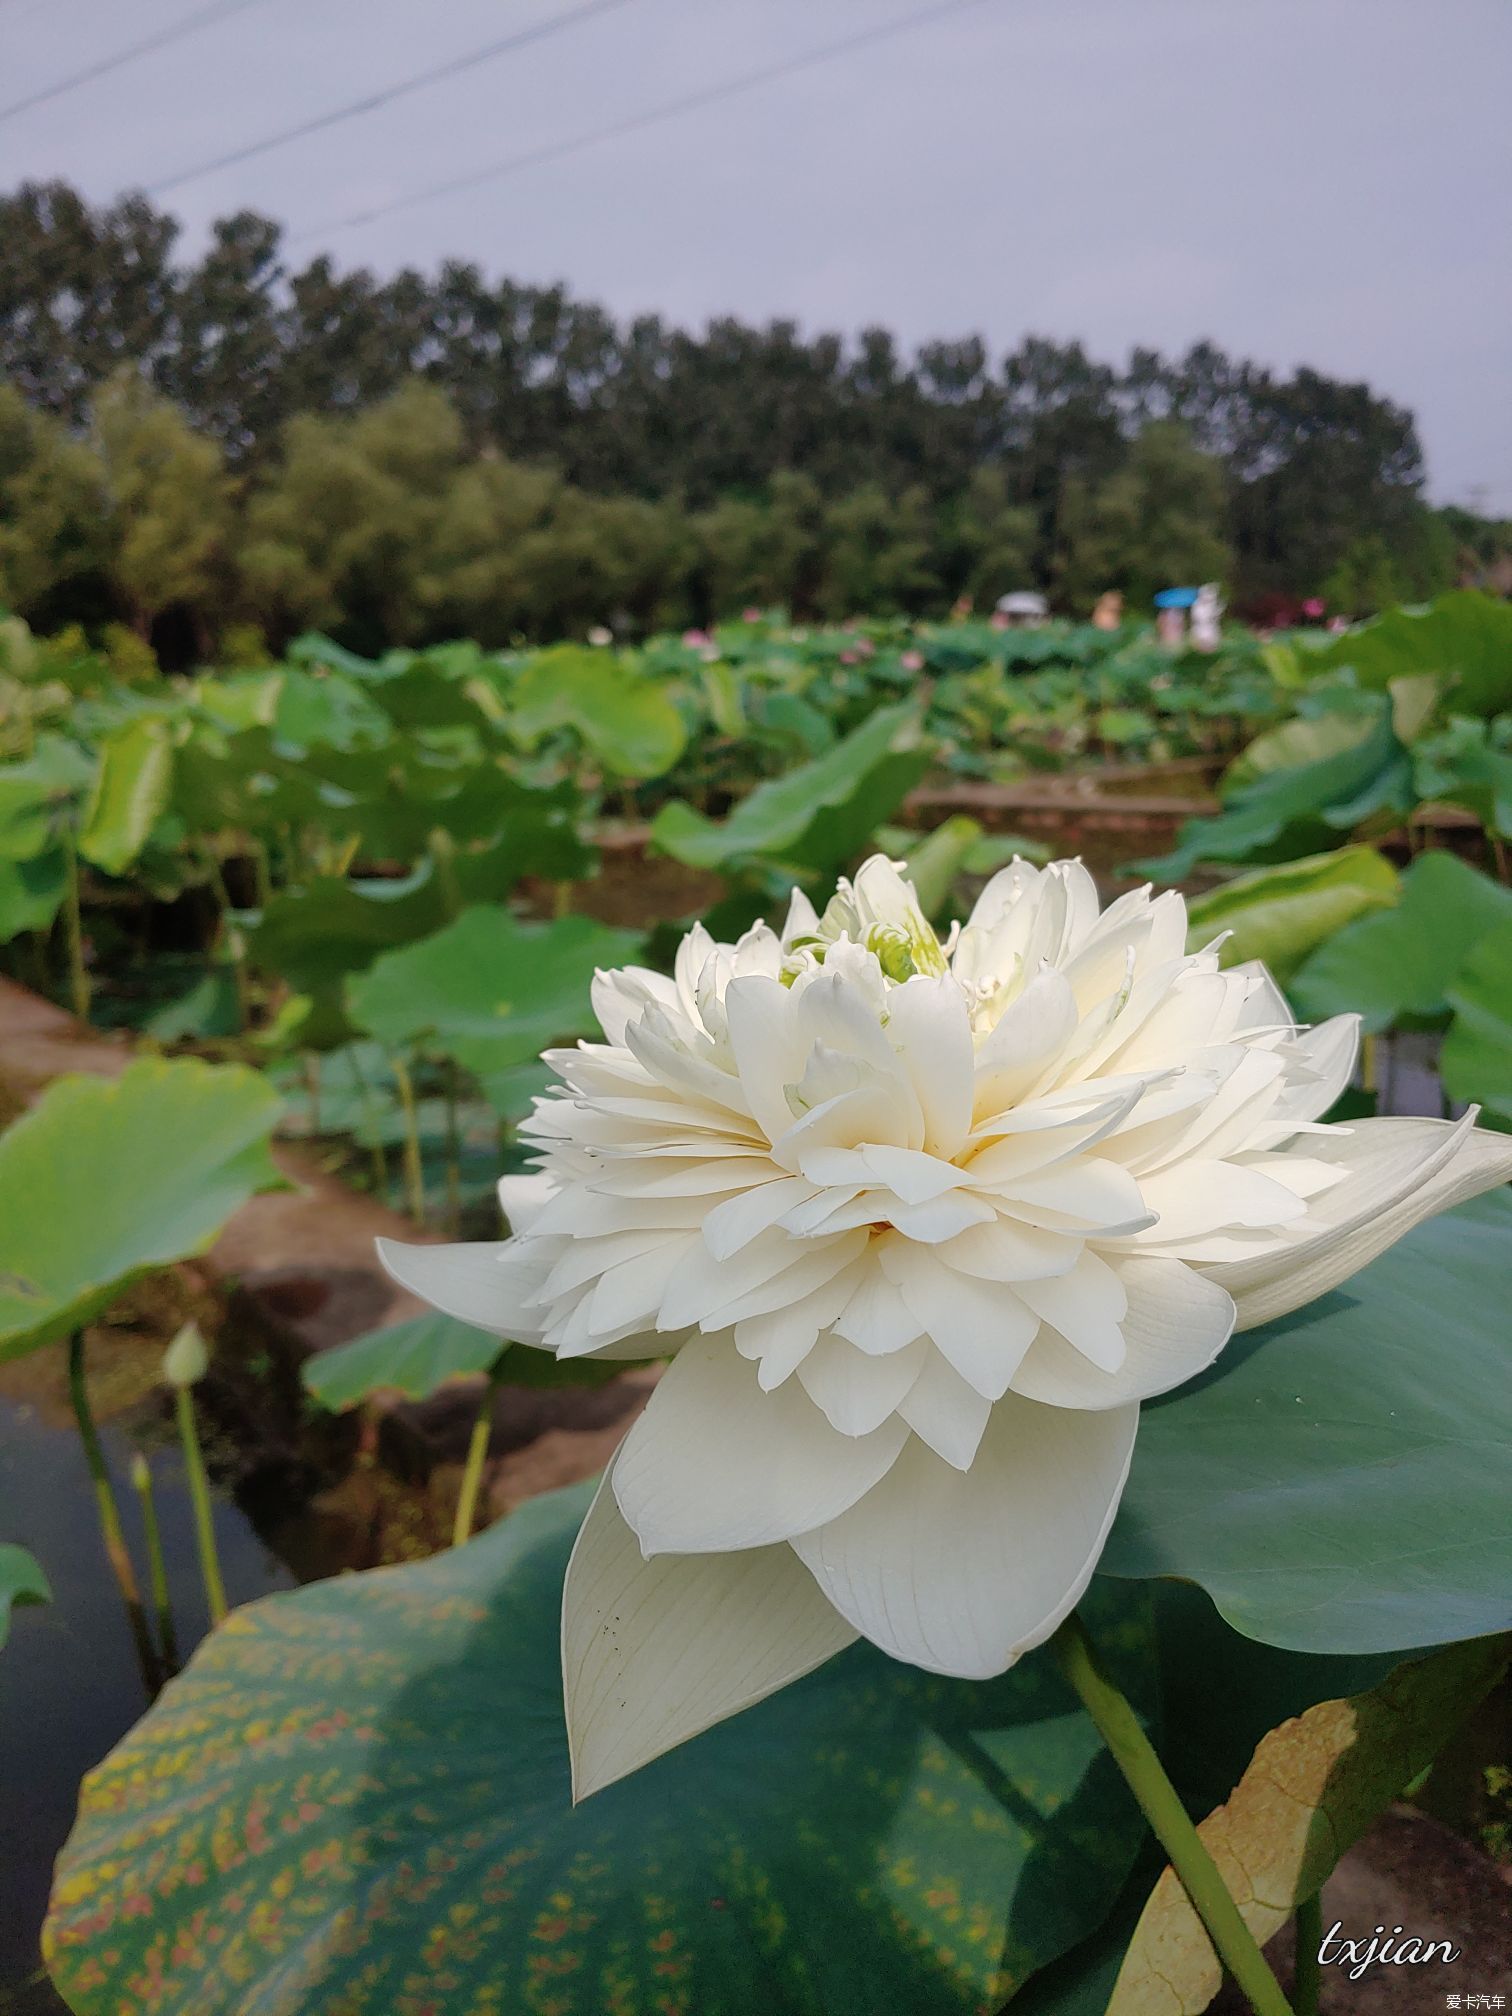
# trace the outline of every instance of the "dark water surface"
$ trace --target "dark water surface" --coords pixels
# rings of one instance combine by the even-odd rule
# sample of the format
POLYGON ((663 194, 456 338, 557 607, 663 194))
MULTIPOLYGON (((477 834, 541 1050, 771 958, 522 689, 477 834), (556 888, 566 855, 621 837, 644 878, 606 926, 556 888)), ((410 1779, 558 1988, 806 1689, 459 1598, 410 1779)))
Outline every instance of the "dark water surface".
MULTIPOLYGON (((0 2016, 53 2016, 65 2007, 41 1975, 37 1941, 57 1853, 71 1828, 79 1781, 140 1716, 147 1700, 132 1636, 101 1544, 90 1481, 73 1428, 48 1426, 35 1408, 0 1399, 0 1538, 29 1548, 49 1575, 55 1601, 49 1606, 22 1606, 13 1613, 9 1641, 0 1651, 0 2016)), ((152 1467, 180 1654, 185 1658, 208 1626, 178 1446, 154 1449, 152 1467)), ((228 1599, 234 1605, 291 1585, 295 1578, 265 1546, 237 1506, 217 1496, 214 1517, 228 1599)), ((127 1471, 135 1443, 107 1425, 101 1431, 115 1480, 130 1546, 145 1590, 146 1566, 136 1500, 127 1471)))

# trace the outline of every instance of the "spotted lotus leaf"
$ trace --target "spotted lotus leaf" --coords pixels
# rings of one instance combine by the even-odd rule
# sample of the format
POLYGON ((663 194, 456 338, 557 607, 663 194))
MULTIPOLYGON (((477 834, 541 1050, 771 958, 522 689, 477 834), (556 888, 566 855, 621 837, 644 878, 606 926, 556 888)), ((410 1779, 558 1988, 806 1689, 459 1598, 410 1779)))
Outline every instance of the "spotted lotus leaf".
MULTIPOLYGON (((570 1802, 557 1647, 560 1579, 587 1497, 580 1488, 536 1501, 457 1552, 275 1596, 233 1614, 127 1740, 85 1782, 78 1824, 62 1858, 44 1947, 57 1985, 79 2016, 602 2016, 872 2016, 882 2006, 924 2016, 985 2012, 1097 1925, 1130 1869, 1141 1830, 1113 1767, 1044 1654, 982 1687, 936 1679, 858 1645, 806 1680, 573 1809, 570 1802)), ((1155 1680, 1145 1597, 1110 1588, 1086 1612, 1123 1684, 1148 1705, 1155 1680)))

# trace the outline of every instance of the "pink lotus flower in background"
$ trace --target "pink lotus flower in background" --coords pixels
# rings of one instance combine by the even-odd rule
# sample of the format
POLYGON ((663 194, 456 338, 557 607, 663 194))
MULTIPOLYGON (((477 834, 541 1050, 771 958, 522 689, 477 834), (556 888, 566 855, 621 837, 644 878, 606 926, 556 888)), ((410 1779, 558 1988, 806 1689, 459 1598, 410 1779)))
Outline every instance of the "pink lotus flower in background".
POLYGON ((751 606, 743 611, 742 620, 749 624, 757 623, 763 620, 763 612, 759 607, 751 606))
POLYGON ((1210 1364, 1232 1332, 1287 1313, 1342 1283, 1416 1223, 1512 1174, 1512 1140, 1460 1122, 1389 1118, 1322 1124, 1354 1068, 1358 1018, 1301 1029, 1263 969, 1221 969, 1216 948, 1188 954, 1184 899, 1135 889, 1100 914, 1094 882, 1078 863, 1007 867, 988 883, 966 923, 941 942, 894 864, 875 856, 819 913, 796 892, 780 934, 760 924, 732 945, 693 928, 669 977, 636 967, 598 975, 593 996, 606 1041, 547 1053, 558 1082, 523 1127, 540 1167, 499 1187, 515 1235, 501 1244, 381 1246, 394 1277, 448 1314, 559 1355, 672 1360, 613 1462, 578 1539, 564 1587, 563 1650, 568 1724, 580 1797, 810 1670, 861 1634, 894 1657, 946 1675, 993 1676, 1048 1637, 1086 1589, 1120 1502, 1143 1400, 1181 1384, 1210 1364))
POLYGON ((917 650, 911 649, 903 652, 900 657, 901 666, 911 672, 919 672, 924 669, 925 661, 923 654, 917 650))
POLYGON ((1302 605, 1302 613, 1310 619, 1321 618, 1325 611, 1325 603, 1321 598, 1313 597, 1304 601, 1302 605))
POLYGON ((697 648, 707 645, 710 641, 706 632, 697 628, 689 628, 682 633, 681 641, 686 647, 697 648))

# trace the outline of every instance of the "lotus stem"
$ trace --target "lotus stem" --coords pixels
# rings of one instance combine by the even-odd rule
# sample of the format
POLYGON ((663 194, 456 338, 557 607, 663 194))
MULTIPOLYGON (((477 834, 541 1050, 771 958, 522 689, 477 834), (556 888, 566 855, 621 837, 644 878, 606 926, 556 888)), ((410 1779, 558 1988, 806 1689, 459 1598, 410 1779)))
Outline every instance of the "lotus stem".
POLYGON ((554 918, 559 920, 571 914, 576 884, 567 880, 558 880, 552 884, 552 905, 554 918))
POLYGON ((207 842, 201 850, 219 908, 217 938, 225 947, 231 961, 240 1030, 244 1031, 250 1026, 250 986, 246 963, 245 939, 231 917, 234 909, 219 856, 207 842))
POLYGON ((1051 1641, 1062 1671, 1106 1743, 1225 1966, 1257 2016, 1292 2016, 1287 2000, 1127 1699, 1105 1674, 1082 1624, 1074 1613, 1061 1624, 1051 1641))
POLYGON ((455 843, 450 833, 439 826, 430 834, 429 851, 445 919, 449 921, 459 914, 462 904, 455 863, 455 843))
POLYGON ((1321 1979, 1320 1949, 1322 1941, 1322 1907, 1321 1892, 1317 1892, 1297 1903, 1295 1914, 1295 1952, 1293 1982, 1293 2002, 1297 2016, 1318 2016, 1321 1979))
POLYGON ((75 1018, 85 1022, 89 1020, 90 994, 88 975, 84 964, 79 862, 75 837, 70 829, 63 838, 66 867, 65 893, 63 908, 64 930, 69 972, 70 1005, 75 1018))
POLYGON ((497 1366, 489 1372, 472 1429, 453 1524, 452 1545, 458 1548, 472 1536, 477 1504, 491 1433, 494 1401, 497 1383, 497 1366))
POLYGON ((423 1222, 425 1215, 425 1195, 418 1126, 418 1117, 412 1079, 406 1062, 396 1055, 391 1062, 404 1120, 405 1132, 403 1151, 403 1164, 408 1207, 411 1215, 419 1222, 423 1222))
POLYGON ((154 1698, 159 1690, 158 1665, 135 1573, 123 1532, 117 1500, 87 1391, 84 1333, 80 1329, 70 1336, 68 1351, 68 1379, 70 1398, 91 1478, 104 1547, 124 1604, 148 1695, 154 1698))
POLYGON ((269 848, 259 836, 249 836, 249 849, 253 865, 257 906, 260 911, 266 909, 271 901, 273 893, 269 848))
POLYGON ((140 1452, 134 1456, 131 1468, 131 1481, 139 1502, 148 1559, 149 1579, 165 1678, 178 1670, 179 1659, 165 1564, 150 1467, 145 1457, 140 1452))
POLYGON ((359 1047, 354 1044, 350 1050, 350 1066, 358 1087, 365 1121, 371 1137, 369 1144, 374 1192, 381 1199, 386 1199, 388 1183, 388 1167, 382 1143, 378 1137, 376 1109, 370 1085, 361 1064, 359 1047))
POLYGON ((218 1554, 208 1481, 205 1469, 190 1385, 180 1385, 175 1390, 176 1414, 194 1517, 197 1549, 212 1628, 224 1621, 228 1610, 218 1554))
POLYGON ((446 1191, 448 1228, 454 1237, 459 1234, 461 1215, 460 1134, 459 1130, 457 1068, 454 1059, 446 1058, 444 1086, 446 1139, 446 1191))

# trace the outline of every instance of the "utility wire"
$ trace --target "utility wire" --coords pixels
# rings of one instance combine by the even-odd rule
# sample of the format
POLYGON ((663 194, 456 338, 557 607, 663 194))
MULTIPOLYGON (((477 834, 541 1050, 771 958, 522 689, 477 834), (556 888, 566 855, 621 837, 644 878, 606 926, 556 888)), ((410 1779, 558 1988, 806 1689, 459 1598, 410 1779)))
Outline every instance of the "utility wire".
POLYGON ((426 186, 408 195, 299 233, 290 243, 299 244, 326 234, 371 223, 392 214, 547 162, 559 160, 608 140, 623 137, 688 112, 716 103, 979 4, 983 0, 937 0, 935 4, 696 91, 583 134, 508 157, 468 173, 426 186))
POLYGON ((41 90, 0 108, 0 120, 9 119, 110 73, 259 2, 255 0, 213 0, 213 4, 205 6, 174 24, 41 90))
POLYGON ((351 103, 185 169, 149 186, 147 193, 155 198, 198 178, 244 162, 305 137, 373 111, 500 56, 553 35, 568 27, 626 4, 629 0, 589 0, 584 4, 554 18, 544 20, 351 103))

